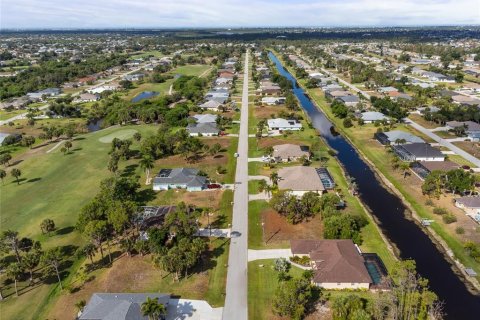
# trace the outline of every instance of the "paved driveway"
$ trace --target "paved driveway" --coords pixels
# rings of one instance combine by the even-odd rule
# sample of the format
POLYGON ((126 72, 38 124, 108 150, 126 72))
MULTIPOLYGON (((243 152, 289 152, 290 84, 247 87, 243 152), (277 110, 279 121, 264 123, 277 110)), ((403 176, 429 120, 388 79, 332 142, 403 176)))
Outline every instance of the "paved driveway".
POLYGON ((252 261, 264 259, 273 259, 284 258, 288 259, 288 258, 293 256, 290 249, 273 249, 259 250, 255 250, 249 249, 248 252, 248 261, 252 261))
POLYGON ((168 314, 166 320, 209 320, 219 320, 222 318, 222 314, 223 308, 212 308, 206 301, 202 300, 173 299, 170 299, 169 304, 167 310, 168 314))

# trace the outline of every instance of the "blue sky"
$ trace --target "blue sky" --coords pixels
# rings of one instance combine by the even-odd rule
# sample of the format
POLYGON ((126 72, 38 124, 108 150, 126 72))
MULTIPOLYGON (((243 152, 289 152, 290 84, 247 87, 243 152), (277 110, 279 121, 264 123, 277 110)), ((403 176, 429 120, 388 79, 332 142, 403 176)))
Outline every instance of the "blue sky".
POLYGON ((160 0, 0 0, 0 28, 66 28, 167 27, 171 28, 184 27, 245 27, 268 26, 391 26, 480 24, 480 0, 276 0, 176 0, 172 1, 160 0))

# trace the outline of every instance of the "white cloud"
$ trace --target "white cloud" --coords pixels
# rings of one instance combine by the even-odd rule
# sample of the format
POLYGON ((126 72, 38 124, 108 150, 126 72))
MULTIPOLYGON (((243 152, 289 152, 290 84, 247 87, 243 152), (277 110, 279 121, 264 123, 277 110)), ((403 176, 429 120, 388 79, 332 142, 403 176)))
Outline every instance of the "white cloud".
POLYGON ((0 28, 85 28, 120 27, 207 27, 230 26, 234 27, 277 26, 374 26, 397 25, 431 25, 480 24, 480 1, 476 0, 339 0, 278 0, 177 0, 173 1, 157 0, 14 0, 0 0, 0 28))

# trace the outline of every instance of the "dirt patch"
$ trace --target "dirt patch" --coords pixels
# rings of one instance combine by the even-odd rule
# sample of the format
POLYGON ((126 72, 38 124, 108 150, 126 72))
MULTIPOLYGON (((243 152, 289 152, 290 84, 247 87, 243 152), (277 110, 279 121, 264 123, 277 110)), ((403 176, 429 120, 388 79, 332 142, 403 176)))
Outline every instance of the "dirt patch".
POLYGON ((72 294, 66 293, 61 296, 58 300, 50 313, 49 318, 54 319, 73 319, 76 311, 74 305, 82 299, 88 302, 92 294, 96 292, 140 292, 147 287, 147 281, 151 281, 152 277, 161 277, 161 272, 153 267, 152 263, 147 261, 146 257, 136 256, 129 258, 125 256, 114 262, 112 267, 108 270, 97 272, 96 278, 92 281, 85 284, 81 290, 72 294))
POLYGON ((173 283, 170 277, 165 278, 166 275, 160 269, 156 269, 150 260, 150 256, 138 256, 129 257, 125 255, 116 260, 111 268, 102 270, 94 273, 98 276, 94 280, 85 284, 80 291, 71 294, 66 292, 57 300, 48 317, 50 319, 74 319, 76 311, 74 304, 83 299, 88 302, 92 294, 96 292, 165 292, 183 295, 187 292, 190 292, 191 298, 200 298, 207 292, 208 286, 208 275, 205 273, 199 274, 179 282, 173 283))
POLYGON ((293 239, 323 239, 323 224, 320 215, 318 215, 308 221, 295 225, 288 222, 287 219, 279 214, 274 210, 269 208, 262 212, 262 218, 265 223, 265 239, 268 244, 279 244, 287 242, 293 239))
POLYGON ((270 119, 272 114, 276 116, 279 112, 283 110, 284 112, 287 108, 280 106, 260 106, 254 108, 254 114, 256 118, 263 118, 270 119))

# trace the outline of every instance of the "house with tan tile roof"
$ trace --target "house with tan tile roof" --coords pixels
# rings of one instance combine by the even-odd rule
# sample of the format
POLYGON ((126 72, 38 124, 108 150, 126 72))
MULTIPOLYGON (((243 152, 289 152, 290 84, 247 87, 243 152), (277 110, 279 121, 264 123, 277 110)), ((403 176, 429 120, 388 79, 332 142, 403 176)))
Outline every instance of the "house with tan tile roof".
POLYGON ((318 286, 327 289, 336 289, 340 290, 347 289, 369 289, 373 282, 365 264, 365 260, 357 246, 349 239, 344 239, 340 240, 291 240, 291 251, 294 256, 308 256, 311 260, 310 264, 314 273, 313 282, 318 286))

